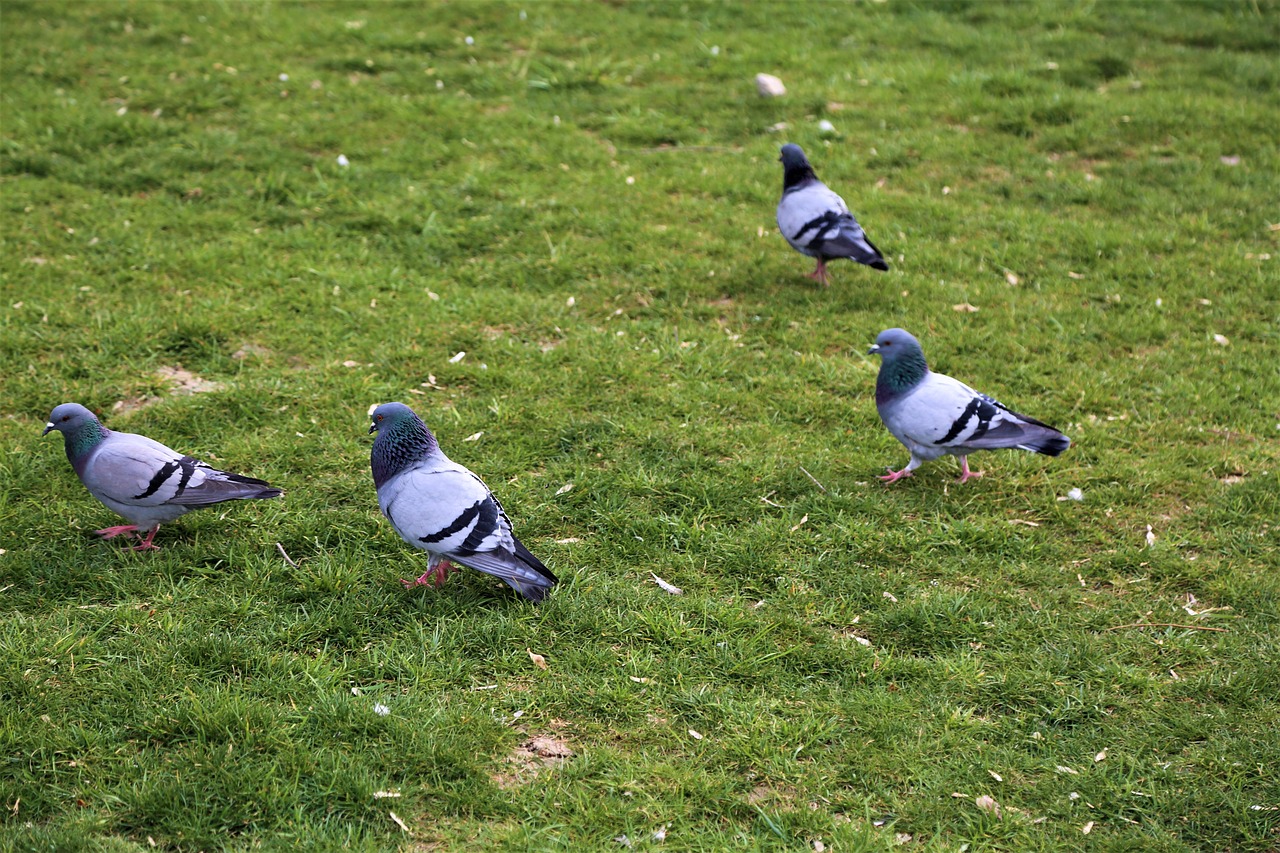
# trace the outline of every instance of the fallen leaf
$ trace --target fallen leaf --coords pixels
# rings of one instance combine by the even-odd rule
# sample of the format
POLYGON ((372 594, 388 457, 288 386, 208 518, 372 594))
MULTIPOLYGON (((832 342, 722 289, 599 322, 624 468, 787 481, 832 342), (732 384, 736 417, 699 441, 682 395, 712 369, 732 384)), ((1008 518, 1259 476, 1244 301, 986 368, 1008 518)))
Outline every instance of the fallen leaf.
POLYGON ((1214 342, 1220 346, 1224 347, 1230 345, 1230 340, 1225 336, 1220 334, 1214 333, 1213 338, 1214 342))
POLYGON ((683 595, 683 590, 682 589, 673 585, 651 572, 651 576, 657 585, 664 591, 672 595, 683 595))
POLYGON ((389 812, 389 816, 394 823, 405 833, 409 833, 410 831, 408 827, 399 816, 397 816, 395 812, 389 812))
POLYGON ((536 667, 542 670, 547 670, 548 666, 545 659, 542 655, 535 653, 529 648, 527 647, 526 651, 530 659, 536 667))
POLYGON ((653 840, 660 842, 665 840, 669 826, 669 824, 664 824, 653 831, 652 836, 653 840))
POLYGON ((482 437, 484 433, 483 431, 479 431, 463 439, 463 441, 470 442, 477 441, 482 437))
POLYGON ((1095 821, 1089 821, 1083 826, 1081 830, 1083 834, 1090 834, 1095 825, 1095 821))
POLYGON ((979 308, 967 302, 952 305, 953 310, 957 312, 968 313, 974 313, 980 310, 979 308))
POLYGON ((987 812, 994 814, 1000 818, 1002 814, 1001 808, 997 802, 993 798, 988 795, 984 795, 977 797, 974 801, 975 805, 987 812))
POLYGON ((642 684, 646 684, 649 683, 650 679, 646 677, 629 676, 629 679, 634 682, 642 684))
POLYGON ((1103 761, 1107 758, 1107 750, 1103 749, 1096 754, 1094 758, 1095 763, 1103 761))
POLYGON ((894 603, 898 603, 898 598, 889 591, 882 592, 882 597, 889 600, 894 603))
POLYGON ((1154 546, 1156 539, 1151 525, 1147 525, 1146 528, 1146 536, 1145 534, 1146 543, 1149 548, 1154 546))
POLYGON ((372 795, 375 799, 386 798, 398 798, 403 795, 397 791, 377 791, 372 795))
POLYGON ((808 517, 806 513, 798 523, 791 527, 789 532, 793 533, 797 530, 808 521, 808 517))
POLYGON ((466 355, 466 351, 460 351, 448 359, 449 363, 455 364, 461 361, 466 355))
POLYGON ((1006 270, 1005 276, 1006 280, 1009 285, 1014 286, 1018 285, 1020 280, 1018 276, 1012 272, 1006 270))
POLYGON ((568 493, 570 491, 574 488, 574 484, 571 482, 569 482, 560 487, 555 493, 556 497, 557 496, 568 493))
POLYGON ((1004 780, 1000 774, 992 770, 988 770, 989 775, 997 782, 1003 782, 1004 780))
POLYGON ((696 740, 701 740, 705 737, 701 733, 691 728, 688 731, 689 735, 696 740))
POLYGON ((1067 774, 1074 775, 1078 775, 1078 771, 1072 768, 1065 766, 1061 765, 1057 765, 1056 768, 1057 772, 1067 774))

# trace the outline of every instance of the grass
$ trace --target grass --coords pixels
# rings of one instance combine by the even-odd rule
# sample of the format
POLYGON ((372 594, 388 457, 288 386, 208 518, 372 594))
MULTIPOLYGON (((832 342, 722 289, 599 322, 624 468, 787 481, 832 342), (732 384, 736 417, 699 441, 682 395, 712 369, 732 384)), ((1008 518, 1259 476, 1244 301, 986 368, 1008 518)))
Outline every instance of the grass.
POLYGON ((0 417, 0 849, 363 849, 622 849, 711 850, 826 849, 1263 851, 1280 845, 1280 671, 1280 295, 1275 177, 1280 171, 1280 6, 1270 0, 1237 3, 451 4, 3 3, 2 40, 0 417), (526 606, 494 580, 468 571, 437 591, 399 588, 425 566, 378 515, 367 465, 367 407, 393 398, 415 405, 450 453, 493 485, 525 541, 563 580, 545 606, 526 606), (115 518, 78 484, 55 438, 38 440, 48 410, 66 400, 90 405, 108 422, 286 488, 285 499, 199 512, 160 530, 157 554, 134 555, 88 535, 115 518), (874 476, 907 456, 876 418, 869 342, 890 325, 916 332, 935 366, 1067 430, 1075 445, 1057 460, 1007 452, 978 459, 989 476, 958 488, 950 459, 888 488, 874 476), (838 263, 823 290, 773 228, 782 141, 800 142, 892 261, 888 275, 838 263), (181 396, 159 370, 179 367, 219 387, 181 396), (783 77, 785 99, 757 99, 751 80, 761 70, 783 77), (569 747, 563 762, 519 748, 537 736, 569 747), (686 590, 664 595, 650 571, 686 590))

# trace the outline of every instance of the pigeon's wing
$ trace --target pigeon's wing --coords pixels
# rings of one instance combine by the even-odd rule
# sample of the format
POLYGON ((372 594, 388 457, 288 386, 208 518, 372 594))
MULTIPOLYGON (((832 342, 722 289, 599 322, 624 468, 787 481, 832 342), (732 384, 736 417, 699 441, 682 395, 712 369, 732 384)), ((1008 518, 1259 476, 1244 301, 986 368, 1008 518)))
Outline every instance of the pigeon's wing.
POLYGON ((816 254, 829 235, 838 232, 841 217, 850 215, 848 209, 841 197, 819 181, 814 180, 797 186, 785 192, 777 208, 777 221, 781 232, 791 245, 801 252, 816 254))
POLYGON ((168 505, 196 507, 233 499, 273 496, 280 493, 262 481, 221 472, 189 456, 185 456, 149 438, 126 433, 114 433, 94 453, 83 474, 84 483, 95 496, 126 507, 152 508, 168 505))
POLYGON ((1009 448, 1019 448, 1057 456, 1070 442, 1052 427, 1013 411, 990 396, 978 392, 961 382, 943 374, 930 373, 904 401, 897 415, 901 426, 912 439, 922 444, 962 451, 1009 448))
POLYGON ((468 469, 451 462, 441 465, 438 460, 434 465, 407 469, 389 480, 379 491, 379 502, 383 512, 404 539, 415 546, 443 556, 460 564, 498 577, 532 600, 541 600, 550 586, 556 582, 556 577, 513 536, 510 522, 501 506, 481 480, 468 469))
POLYGON ((871 242, 841 197, 820 182, 815 182, 798 187, 784 194, 777 211, 779 228, 792 246, 806 255, 830 258, 846 258, 883 270, 889 269, 882 254, 871 242))

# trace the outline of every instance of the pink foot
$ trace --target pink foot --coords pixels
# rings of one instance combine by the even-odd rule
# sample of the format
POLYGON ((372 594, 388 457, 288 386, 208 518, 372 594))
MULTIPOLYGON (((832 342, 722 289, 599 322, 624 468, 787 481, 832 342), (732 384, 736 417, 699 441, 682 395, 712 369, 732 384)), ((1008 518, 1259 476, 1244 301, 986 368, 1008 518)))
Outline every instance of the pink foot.
POLYGON ((146 536, 141 543, 131 547, 130 550, 136 551, 157 550, 161 549, 153 544, 153 540, 158 530, 159 525, 156 526, 149 530, 146 536))
POLYGON ((887 483, 893 483, 900 479, 912 476, 912 472, 909 468, 905 468, 896 472, 895 472, 890 469, 888 475, 880 475, 878 478, 887 483))
POLYGON ((827 275, 825 263, 819 259, 816 269, 805 276, 821 283, 825 286, 829 286, 829 280, 827 275))
POLYGON ((963 484, 972 478, 979 478, 985 475, 983 471, 971 471, 968 465, 967 457, 961 457, 962 467, 962 475, 957 483, 963 484))
POLYGON ((121 525, 106 528, 94 531, 95 534, 104 539, 110 539, 123 534, 133 533, 136 534, 139 528, 133 525, 121 525))
POLYGON ((400 579, 406 590, 412 589, 419 586, 431 585, 438 588, 443 584, 449 573, 455 569, 447 560, 443 560, 433 569, 429 569, 417 578, 412 580, 400 579))

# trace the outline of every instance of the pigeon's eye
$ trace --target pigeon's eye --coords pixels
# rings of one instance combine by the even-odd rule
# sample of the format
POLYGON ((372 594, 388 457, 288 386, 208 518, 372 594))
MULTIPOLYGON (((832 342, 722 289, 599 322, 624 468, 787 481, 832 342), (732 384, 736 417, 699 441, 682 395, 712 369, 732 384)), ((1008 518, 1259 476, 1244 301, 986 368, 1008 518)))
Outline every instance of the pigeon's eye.
POLYGON ((61 419, 62 422, 66 422, 70 420, 70 416, 68 415, 64 415, 61 419))

